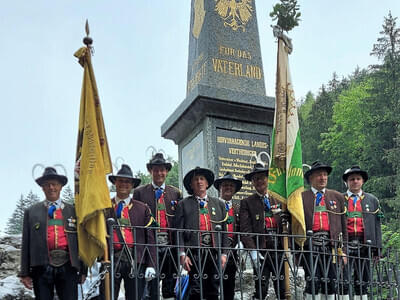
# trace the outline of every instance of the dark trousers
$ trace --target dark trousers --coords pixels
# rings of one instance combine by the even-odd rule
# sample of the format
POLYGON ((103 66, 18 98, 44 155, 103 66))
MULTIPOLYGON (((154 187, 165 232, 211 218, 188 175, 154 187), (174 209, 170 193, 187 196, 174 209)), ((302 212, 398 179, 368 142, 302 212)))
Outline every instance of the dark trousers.
POLYGON ((78 277, 77 270, 72 267, 70 263, 68 263, 60 267, 53 267, 49 265, 41 267, 34 267, 32 271, 33 288, 36 299, 41 300, 52 300, 54 297, 54 288, 56 289, 56 293, 60 300, 76 300, 78 296, 78 277))
POLYGON ((275 292, 277 299, 285 299, 284 266, 282 260, 283 257, 282 252, 277 253, 275 250, 270 250, 270 251, 262 253, 264 260, 260 260, 258 265, 253 265, 253 272, 255 276, 255 291, 254 298, 261 299, 265 299, 268 293, 269 280, 272 274, 274 279, 273 282, 275 292), (262 273, 260 278, 259 273, 262 273))
MULTIPOLYGON (((162 294, 163 298, 168 298, 175 297, 174 291, 178 272, 177 269, 179 265, 177 262, 177 253, 176 249, 168 246, 160 246, 158 249, 158 265, 160 269, 160 280, 162 280, 162 294)), ((159 294, 159 281, 155 279, 151 281, 151 299, 155 300, 160 299, 159 294)))
POLYGON ((343 268, 343 287, 340 292, 340 294, 349 294, 350 286, 354 283, 352 295, 363 295, 368 294, 368 290, 370 278, 370 263, 368 257, 368 248, 364 247, 359 248, 361 249, 349 250, 348 261, 347 265, 343 268))
POLYGON ((189 273, 189 286, 190 284, 189 299, 192 300, 197 300, 201 299, 212 300, 218 300, 219 292, 219 288, 220 278, 218 274, 217 266, 219 265, 219 259, 216 254, 214 250, 209 248, 207 249, 202 249, 200 252, 200 257, 197 255, 193 255, 190 257, 192 262, 191 270, 189 273))
POLYGON ((306 261, 303 266, 305 273, 306 282, 305 293, 309 294, 313 294, 312 287, 312 282, 314 282, 314 293, 315 295, 321 292, 322 294, 331 295, 336 293, 336 284, 337 280, 336 267, 333 262, 334 256, 332 256, 332 248, 328 246, 314 246, 313 249, 312 262, 311 259, 310 253, 305 253, 305 259, 306 261), (313 265, 314 270, 310 269, 313 265))
MULTIPOLYGON (((114 270, 115 273, 113 278, 114 282, 114 298, 118 300, 118 297, 122 280, 124 281, 125 297, 126 300, 141 300, 145 289, 145 282, 144 275, 145 267, 141 264, 136 266, 136 269, 132 266, 130 262, 121 260, 115 265, 114 270)), ((100 292, 100 299, 105 299, 105 286, 104 279, 101 283, 100 292)))
POLYGON ((233 258, 234 257, 229 257, 224 271, 223 288, 224 300, 232 300, 234 299, 235 289, 235 277, 237 269, 237 265, 235 264, 239 264, 237 257, 233 258))

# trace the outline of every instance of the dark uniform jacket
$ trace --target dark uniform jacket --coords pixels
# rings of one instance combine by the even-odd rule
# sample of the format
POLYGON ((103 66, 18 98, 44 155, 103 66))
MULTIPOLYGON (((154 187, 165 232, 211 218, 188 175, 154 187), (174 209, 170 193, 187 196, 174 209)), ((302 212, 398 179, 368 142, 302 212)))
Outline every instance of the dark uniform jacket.
MULTIPOLYGON (((20 277, 31 276, 31 267, 45 266, 49 264, 49 254, 47 242, 47 230, 48 212, 47 201, 41 201, 26 209, 24 215, 21 254, 21 269, 19 275, 20 277)), ((84 272, 78 256, 77 223, 75 209, 73 205, 63 202, 62 203, 62 212, 64 223, 64 229, 66 233, 68 244, 68 249, 71 265, 78 271, 84 272)))
MULTIPOLYGON (((179 202, 175 216, 175 224, 177 229, 182 229, 199 230, 199 201, 193 196, 188 196, 179 202)), ((211 220, 212 230, 215 230, 215 225, 221 225, 222 231, 226 231, 226 221, 228 216, 226 211, 225 204, 223 201, 217 198, 208 196, 208 209, 211 220)), ((180 240, 181 245, 183 240, 183 246, 199 246, 199 235, 195 232, 186 231, 186 232, 179 232, 180 240)), ((228 247, 228 239, 226 234, 222 234, 221 247, 228 247)), ((213 234, 214 245, 218 245, 217 235, 213 234)), ((226 249, 221 251, 226 252, 226 249)))
MULTIPOLYGON (((328 215, 330 231, 330 239, 333 240, 339 240, 340 234, 342 232, 342 238, 345 243, 348 239, 347 226, 347 221, 345 203, 344 195, 334 190, 325 189, 325 200, 324 200, 328 215)), ((305 222, 306 224, 306 231, 312 230, 314 220, 315 198, 314 193, 310 190, 302 192, 302 194, 305 222)), ((334 242, 332 240, 332 246, 334 242)))
MULTIPOLYGON (((170 228, 175 228, 174 219, 176 208, 171 205, 171 201, 178 201, 182 198, 181 193, 178 189, 172 186, 166 185, 164 191, 164 201, 168 220, 168 224, 170 228)), ((146 203, 150 209, 152 214, 155 219, 156 217, 156 205, 157 205, 155 197, 155 192, 153 187, 151 183, 150 184, 144 185, 139 187, 134 190, 133 199, 146 203)), ((170 234, 170 241, 171 239, 171 231, 170 234)))
MULTIPOLYGON (((369 193, 363 193, 364 197, 361 203, 364 229, 364 244, 367 240, 371 240, 373 246, 380 248, 382 247, 382 243, 381 224, 380 217, 377 216, 380 211, 379 200, 373 195, 369 193)), ((347 192, 343 195, 347 196, 347 192)), ((347 206, 347 200, 346 203, 347 206)))
MULTIPOLYGON (((246 233, 255 233, 264 234, 266 233, 265 226, 265 221, 264 212, 265 214, 264 202, 258 194, 254 193, 254 194, 242 200, 240 206, 240 228, 241 232, 246 233)), ((256 236, 252 235, 242 235, 242 241, 245 247, 251 249, 257 249, 256 236)), ((273 213, 273 217, 276 222, 277 226, 277 232, 278 234, 282 233, 282 229, 280 215, 279 213, 273 213)), ((259 249, 267 249, 267 240, 265 235, 260 236, 258 237, 259 241, 259 249)), ((273 198, 269 196, 271 207, 280 203, 273 198)))
MULTIPOLYGON (((132 251, 133 258, 137 264, 143 264, 149 267, 155 267, 156 257, 156 250, 154 246, 148 246, 155 244, 154 233, 151 228, 133 228, 132 232, 134 235, 134 242, 135 246, 132 251), (145 246, 149 249, 146 251, 145 246)), ((151 226, 153 222, 153 219, 151 215, 150 210, 147 205, 139 201, 131 199, 132 206, 129 211, 130 222, 131 226, 145 226, 147 227, 151 226)), ((117 220, 114 208, 109 208, 105 210, 105 215, 106 219, 111 218, 117 220)), ((112 200, 113 204, 115 203, 114 197, 112 200)))

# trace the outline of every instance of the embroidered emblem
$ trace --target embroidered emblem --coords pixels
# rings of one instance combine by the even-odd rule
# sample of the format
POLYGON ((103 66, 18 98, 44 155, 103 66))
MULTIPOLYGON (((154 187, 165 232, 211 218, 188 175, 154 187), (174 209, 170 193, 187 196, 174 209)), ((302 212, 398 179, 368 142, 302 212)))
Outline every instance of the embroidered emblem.
POLYGON ((35 223, 34 228, 36 230, 38 230, 40 227, 40 223, 35 223))
POLYGON ((258 221, 260 219, 260 215, 257 214, 255 217, 256 220, 258 221))

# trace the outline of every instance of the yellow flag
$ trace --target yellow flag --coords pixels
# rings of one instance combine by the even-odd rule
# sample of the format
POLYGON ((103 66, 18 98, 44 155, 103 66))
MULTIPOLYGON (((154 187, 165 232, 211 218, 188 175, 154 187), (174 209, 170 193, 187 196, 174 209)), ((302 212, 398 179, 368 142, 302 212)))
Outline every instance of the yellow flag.
POLYGON ((91 266, 96 258, 104 255, 104 251, 106 247, 106 225, 103 209, 111 207, 109 191, 105 175, 112 172, 112 167, 97 88, 92 65, 90 49, 86 47, 81 47, 74 55, 78 58, 80 63, 84 68, 84 73, 81 97, 78 138, 77 145, 75 173, 75 204, 78 221, 78 230, 79 255, 86 265, 91 266))

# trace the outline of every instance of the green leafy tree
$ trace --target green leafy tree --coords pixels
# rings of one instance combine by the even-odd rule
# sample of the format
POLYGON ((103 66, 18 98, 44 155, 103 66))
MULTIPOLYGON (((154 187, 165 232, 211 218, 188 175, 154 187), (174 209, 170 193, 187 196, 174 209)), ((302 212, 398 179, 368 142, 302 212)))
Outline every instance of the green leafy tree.
POLYGON ((26 209, 40 200, 38 196, 31 191, 25 199, 23 195, 22 194, 18 201, 15 209, 11 216, 8 220, 5 231, 8 234, 20 234, 22 233, 23 221, 25 209, 26 209))
POLYGON ((168 173, 166 180, 166 184, 174 186, 178 188, 179 188, 179 167, 178 162, 174 160, 170 160, 172 164, 172 168, 171 169, 168 173))
POLYGON ((371 54, 381 60, 381 64, 372 66, 373 73, 371 75, 373 79, 373 86, 371 90, 372 97, 364 103, 364 107, 370 113, 370 117, 367 121, 365 125, 371 128, 368 132, 367 137, 368 152, 370 160, 370 167, 374 175, 368 183, 372 190, 375 190, 380 197, 382 205, 385 211, 386 220, 384 220, 387 224, 394 222, 394 226, 400 230, 398 219, 400 218, 400 157, 400 141, 399 143, 400 133, 399 117, 400 111, 400 92, 399 88, 400 72, 400 30, 396 24, 397 18, 393 17, 390 12, 385 18, 380 35, 373 47, 371 54))
POLYGON ((148 173, 144 173, 139 170, 136 174, 135 177, 136 175, 136 177, 141 179, 141 185, 145 185, 151 183, 152 181, 151 175, 148 173))
POLYGON ((269 14, 273 21, 277 20, 277 25, 283 30, 287 32, 291 30, 295 27, 299 25, 300 18, 301 14, 299 11, 300 7, 297 3, 297 0, 280 0, 281 3, 274 4, 273 11, 269 14))

